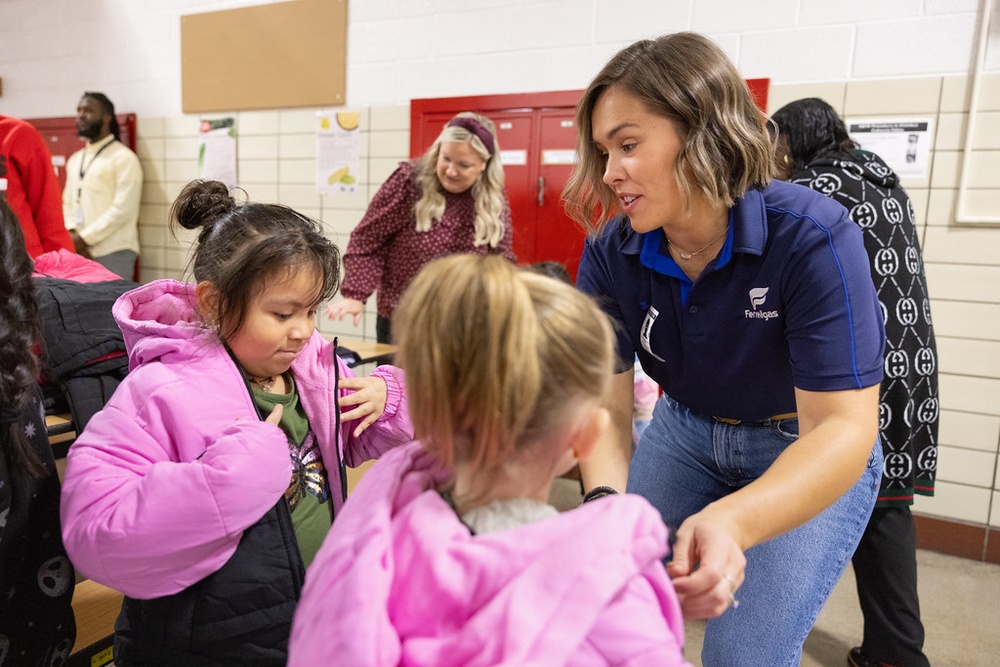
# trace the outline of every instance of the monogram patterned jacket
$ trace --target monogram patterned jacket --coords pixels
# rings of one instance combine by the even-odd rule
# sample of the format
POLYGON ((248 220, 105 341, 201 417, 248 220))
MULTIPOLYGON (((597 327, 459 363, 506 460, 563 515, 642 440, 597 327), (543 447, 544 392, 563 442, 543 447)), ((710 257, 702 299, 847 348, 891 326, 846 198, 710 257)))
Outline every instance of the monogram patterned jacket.
POLYGON ((885 457, 885 466, 879 500, 880 506, 913 504, 913 494, 933 495, 936 469, 939 409, 936 348, 926 281, 913 205, 892 169, 877 154, 860 150, 818 157, 788 179, 823 193, 844 205, 853 221, 862 229, 886 329, 885 374, 881 385, 880 408, 880 429, 885 457))

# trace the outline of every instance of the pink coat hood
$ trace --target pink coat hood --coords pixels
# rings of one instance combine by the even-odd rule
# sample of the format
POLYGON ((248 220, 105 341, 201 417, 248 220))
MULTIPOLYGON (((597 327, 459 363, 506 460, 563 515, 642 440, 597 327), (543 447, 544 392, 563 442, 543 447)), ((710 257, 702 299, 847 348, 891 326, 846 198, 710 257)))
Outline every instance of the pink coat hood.
MULTIPOLYGON (((85 575, 135 598, 153 598, 178 592, 219 569, 235 551, 244 530, 259 520, 282 496, 290 482, 291 468, 286 439, 279 427, 261 421, 242 374, 214 333, 205 328, 196 312, 194 285, 161 279, 128 292, 117 301, 112 311, 123 333, 130 360, 130 372, 102 411, 95 415, 70 449, 62 492, 63 540, 74 564, 85 575)), ((387 409, 359 438, 350 434, 357 423, 338 421, 336 378, 354 375, 336 355, 333 345, 316 332, 291 366, 300 397, 330 476, 335 512, 341 506, 341 461, 352 467, 413 438, 404 396, 401 371, 387 365, 375 370, 388 387, 387 409)))
POLYGON ((457 666, 498 665, 682 665, 683 622, 679 604, 661 561, 667 551, 667 532, 656 510, 637 495, 606 498, 540 522, 481 536, 472 536, 435 489, 447 476, 418 442, 390 452, 364 475, 310 568, 294 620, 288 665, 346 664, 373 667, 395 665, 457 666))

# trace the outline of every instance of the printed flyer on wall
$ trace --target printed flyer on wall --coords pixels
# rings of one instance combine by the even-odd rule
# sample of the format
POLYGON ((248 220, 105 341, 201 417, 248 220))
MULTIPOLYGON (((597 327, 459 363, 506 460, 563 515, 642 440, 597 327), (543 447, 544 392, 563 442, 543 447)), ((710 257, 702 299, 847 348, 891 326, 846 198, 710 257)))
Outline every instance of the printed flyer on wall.
POLYGON ((202 178, 208 181, 222 181, 229 189, 236 188, 236 119, 231 117, 201 121, 201 127, 198 136, 198 178, 202 178))
POLYGON ((230 117, 215 119, 203 119, 200 124, 199 141, 198 170, 199 178, 206 180, 216 180, 224 183, 231 189, 237 186, 236 138, 235 118, 230 117))
POLYGON ((864 149, 877 154, 902 178, 923 178, 928 176, 930 149, 934 139, 933 120, 929 118, 883 118, 851 119, 847 122, 849 136, 864 149))
POLYGON ((356 191, 361 165, 361 146, 360 113, 350 111, 341 111, 334 113, 319 112, 317 138, 317 161, 316 188, 320 194, 350 193, 356 191))

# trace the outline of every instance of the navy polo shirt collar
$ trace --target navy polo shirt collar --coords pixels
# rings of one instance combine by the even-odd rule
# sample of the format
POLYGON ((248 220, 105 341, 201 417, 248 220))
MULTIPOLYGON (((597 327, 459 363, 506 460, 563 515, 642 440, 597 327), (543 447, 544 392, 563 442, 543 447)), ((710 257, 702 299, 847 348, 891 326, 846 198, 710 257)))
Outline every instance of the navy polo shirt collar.
MULTIPOLYGON (((666 250, 666 237, 661 227, 648 233, 641 235, 643 239, 640 254, 640 262, 648 268, 661 274, 676 277, 686 282, 692 282, 666 250)), ((726 265, 732 257, 734 234, 734 227, 730 224, 724 244, 719 254, 712 262, 713 268, 720 268, 726 265)))
MULTIPOLYGON (((717 260, 716 269, 726 265, 735 251, 762 256, 767 239, 767 220, 763 191, 751 189, 735 202, 734 206, 730 209, 730 228, 726 242, 717 260)), ((643 265, 659 273, 683 278, 687 278, 668 254, 659 252, 666 238, 661 228, 641 234, 634 231, 626 216, 618 219, 625 232, 618 248, 619 252, 626 255, 640 255, 640 260, 643 265)))
POLYGON ((762 255, 768 238, 767 216, 766 211, 764 192, 758 189, 751 189, 738 199, 730 210, 730 217, 733 233, 733 251, 757 255, 762 255))

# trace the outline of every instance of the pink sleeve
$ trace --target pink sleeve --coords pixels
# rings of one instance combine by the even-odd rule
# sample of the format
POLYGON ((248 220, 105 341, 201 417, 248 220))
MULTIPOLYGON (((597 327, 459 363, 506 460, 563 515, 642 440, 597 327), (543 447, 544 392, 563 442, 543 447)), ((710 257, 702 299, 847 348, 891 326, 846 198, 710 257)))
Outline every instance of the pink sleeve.
POLYGON ((587 639, 588 645, 606 658, 609 664, 637 667, 659 667, 690 666, 683 656, 684 638, 683 619, 679 604, 663 565, 657 562, 633 578, 617 597, 605 608, 587 639))
MULTIPOLYGON (((78 569, 90 578, 135 598, 150 598, 177 593, 219 569, 235 551, 244 530, 260 519, 282 497, 291 475, 286 439, 278 427, 258 421, 241 421, 229 426, 195 461, 173 461, 166 446, 150 433, 147 427, 110 405, 93 418, 70 450, 62 490, 61 514, 63 538, 68 554, 78 569)), ((178 425, 167 416, 167 424, 178 425)))
POLYGON ((345 435, 344 452, 345 463, 349 466, 355 467, 368 460, 377 458, 386 450, 413 441, 413 429, 410 419, 406 397, 403 371, 395 366, 385 365, 376 368, 369 376, 381 378, 387 385, 387 397, 385 409, 380 417, 356 438, 349 429, 345 435))

